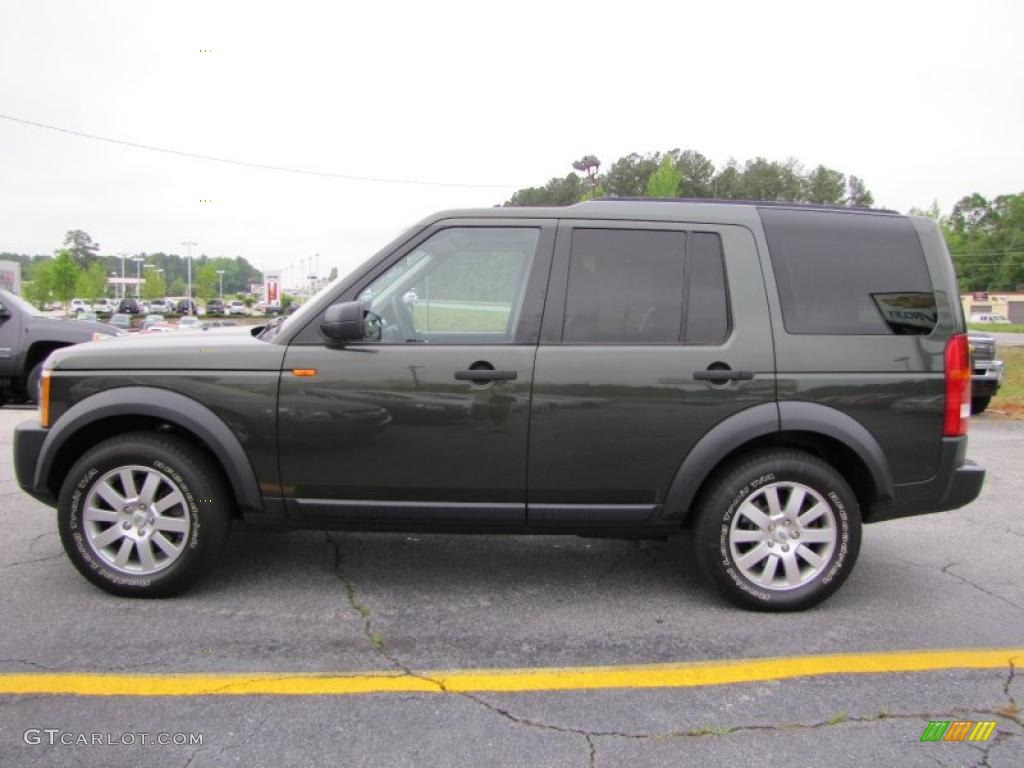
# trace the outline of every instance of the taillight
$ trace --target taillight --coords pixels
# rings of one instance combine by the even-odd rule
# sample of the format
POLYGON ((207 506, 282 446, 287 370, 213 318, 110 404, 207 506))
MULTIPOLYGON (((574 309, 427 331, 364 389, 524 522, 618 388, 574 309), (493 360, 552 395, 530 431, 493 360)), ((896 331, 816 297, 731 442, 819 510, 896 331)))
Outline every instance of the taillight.
POLYGON ((40 412, 40 425, 45 428, 50 426, 49 422, 50 416, 49 410, 51 375, 51 371, 43 369, 41 376, 39 387, 38 397, 40 412))
POLYGON ((970 414, 971 390, 971 376, 968 338, 966 334, 957 334, 950 337, 946 344, 944 357, 945 367, 945 407, 943 435, 947 437, 966 435, 970 414))

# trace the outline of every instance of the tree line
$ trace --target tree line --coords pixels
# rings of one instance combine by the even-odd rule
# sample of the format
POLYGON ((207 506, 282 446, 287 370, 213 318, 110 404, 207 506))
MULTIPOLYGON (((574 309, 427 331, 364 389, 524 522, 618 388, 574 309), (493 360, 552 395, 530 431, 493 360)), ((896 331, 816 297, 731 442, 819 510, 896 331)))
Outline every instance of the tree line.
POLYGON ((861 178, 821 165, 809 170, 793 157, 781 163, 759 157, 740 163, 733 158, 720 168, 698 151, 672 149, 668 151, 643 154, 631 153, 614 161, 606 172, 600 172, 601 163, 594 155, 587 155, 572 164, 577 173, 550 179, 545 185, 517 190, 504 206, 567 205, 589 199, 605 197, 672 197, 801 202, 869 207, 874 204, 874 197, 861 178))

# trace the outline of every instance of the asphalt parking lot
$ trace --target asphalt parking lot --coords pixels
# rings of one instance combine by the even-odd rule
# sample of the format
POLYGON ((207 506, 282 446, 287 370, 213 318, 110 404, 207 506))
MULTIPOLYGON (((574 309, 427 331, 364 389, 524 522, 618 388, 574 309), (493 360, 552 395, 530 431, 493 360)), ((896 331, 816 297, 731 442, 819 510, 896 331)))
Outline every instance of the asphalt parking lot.
MULTIPOLYGON (((771 678, 738 682, 641 687, 659 668, 633 666, 787 657, 777 668, 824 654, 1024 648, 1024 423, 979 417, 972 423, 970 456, 990 470, 981 499, 963 510, 867 527, 858 567, 841 591, 827 603, 804 614, 762 615, 731 608, 704 586, 684 542, 642 543, 571 538, 234 532, 220 569, 192 593, 166 601, 131 601, 107 596, 80 578, 60 549, 52 512, 18 491, 9 455, 13 426, 34 412, 0 408, 0 686, 21 675, 29 692, 0 695, 0 765, 115 766, 324 765, 339 766, 922 766, 1018 766, 1024 764, 1024 650, 986 668, 771 678), (202 674, 212 680, 185 696, 61 695, 39 693, 53 674, 116 675, 202 674), (540 684, 517 692, 488 691, 488 682, 465 682, 467 669, 586 668, 580 675, 619 681, 613 685, 540 684), (29 729, 126 741, 125 734, 202 733, 202 745, 78 744, 27 743, 29 729), (992 737, 979 743, 921 742, 930 720, 997 721, 992 737), (359 672, 392 692, 313 694, 322 678, 359 672), (245 694, 229 687, 270 674, 282 692, 245 694)), ((558 680, 584 679, 567 670, 558 680)))

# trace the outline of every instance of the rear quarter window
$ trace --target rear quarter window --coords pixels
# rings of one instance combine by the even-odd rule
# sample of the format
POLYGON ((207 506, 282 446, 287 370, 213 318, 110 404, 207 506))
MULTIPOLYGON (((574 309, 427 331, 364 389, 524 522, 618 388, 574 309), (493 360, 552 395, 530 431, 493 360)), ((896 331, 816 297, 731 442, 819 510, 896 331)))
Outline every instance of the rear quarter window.
POLYGON ((765 231, 787 333, 800 334, 859 335, 930 334, 938 320, 935 294, 919 240, 911 222, 903 216, 761 208, 759 212, 765 231))

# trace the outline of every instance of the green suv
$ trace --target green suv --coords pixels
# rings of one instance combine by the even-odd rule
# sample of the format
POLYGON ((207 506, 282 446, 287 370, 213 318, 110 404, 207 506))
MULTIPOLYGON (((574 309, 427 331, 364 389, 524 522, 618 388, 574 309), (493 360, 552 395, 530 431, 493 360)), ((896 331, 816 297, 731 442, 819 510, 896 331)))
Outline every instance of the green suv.
POLYGON ((119 596, 159 596, 177 593, 216 563, 233 518, 270 529, 334 529, 553 534, 662 538, 688 530, 706 576, 735 604, 761 610, 799 610, 825 600, 848 577, 860 548, 862 524, 959 507, 978 497, 985 473, 965 458, 971 392, 967 338, 951 260, 934 221, 879 211, 757 203, 609 200, 558 208, 461 210, 438 213, 410 229, 346 278, 334 282, 292 316, 262 326, 105 341, 59 350, 46 359, 39 420, 18 426, 14 447, 18 484, 55 509, 66 552, 87 580, 119 596))

